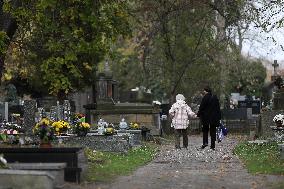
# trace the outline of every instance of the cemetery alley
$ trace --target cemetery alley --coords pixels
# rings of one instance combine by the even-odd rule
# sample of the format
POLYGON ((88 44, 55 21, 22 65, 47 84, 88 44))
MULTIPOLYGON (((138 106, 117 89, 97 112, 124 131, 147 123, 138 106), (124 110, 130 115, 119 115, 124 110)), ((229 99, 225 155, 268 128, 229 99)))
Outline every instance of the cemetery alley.
POLYGON ((105 183, 82 183, 80 186, 75 184, 68 184, 64 187, 67 189, 136 189, 266 189, 281 188, 281 182, 283 187, 284 175, 267 175, 263 174, 257 175, 253 175, 249 173, 241 162, 236 156, 232 154, 232 150, 235 146, 243 137, 229 135, 225 140, 215 146, 217 150, 213 151, 208 148, 201 150, 199 145, 202 143, 202 139, 201 135, 194 135, 189 137, 189 145, 188 149, 183 148, 180 150, 175 150, 174 145, 164 141, 157 156, 152 162, 138 169, 130 175, 116 178, 113 182, 105 183))

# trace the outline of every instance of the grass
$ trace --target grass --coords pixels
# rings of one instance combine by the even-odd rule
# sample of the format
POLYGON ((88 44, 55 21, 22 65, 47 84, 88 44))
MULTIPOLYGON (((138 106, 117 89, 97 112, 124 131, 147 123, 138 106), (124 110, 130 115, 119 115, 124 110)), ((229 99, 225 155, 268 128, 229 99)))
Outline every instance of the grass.
POLYGON ((277 174, 284 175, 284 160, 280 160, 280 151, 276 142, 267 143, 259 144, 252 144, 247 142, 243 142, 236 146, 235 150, 234 148, 234 153, 240 157, 240 158, 245 164, 249 172, 255 174, 277 174))
POLYGON ((146 164, 151 161, 154 157, 158 148, 154 145, 147 144, 139 148, 133 149, 129 151, 125 154, 120 153, 102 152, 94 152, 90 150, 86 150, 87 155, 89 163, 89 169, 87 177, 87 181, 92 182, 96 181, 97 182, 106 182, 110 181, 114 178, 121 175, 127 175, 138 168, 138 167, 146 164))

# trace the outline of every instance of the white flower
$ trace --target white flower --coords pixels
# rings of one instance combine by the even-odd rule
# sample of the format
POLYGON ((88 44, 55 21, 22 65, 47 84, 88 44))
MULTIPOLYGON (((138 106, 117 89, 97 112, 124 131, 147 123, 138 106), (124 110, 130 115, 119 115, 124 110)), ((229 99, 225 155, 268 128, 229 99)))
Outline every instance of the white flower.
POLYGON ((273 122, 277 123, 275 122, 281 122, 283 126, 284 124, 284 115, 282 114, 278 114, 273 118, 273 122))

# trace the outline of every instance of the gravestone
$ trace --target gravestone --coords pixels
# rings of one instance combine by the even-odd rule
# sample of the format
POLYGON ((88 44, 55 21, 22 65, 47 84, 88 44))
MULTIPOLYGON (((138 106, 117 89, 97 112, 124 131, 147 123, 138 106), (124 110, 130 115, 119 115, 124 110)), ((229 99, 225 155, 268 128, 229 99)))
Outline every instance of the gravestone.
POLYGON ((283 87, 279 89, 274 93, 273 102, 273 109, 276 110, 284 110, 284 87, 283 87))
POLYGON ((27 135, 32 135, 32 129, 35 125, 35 121, 36 105, 36 101, 34 100, 25 100, 24 103, 24 117, 23 115, 24 121, 24 129, 27 135))
POLYGON ((284 108, 284 85, 283 80, 279 74, 278 75, 277 68, 279 67, 279 63, 278 65, 277 60, 274 60, 274 63, 272 65, 274 69, 274 73, 271 78, 271 79, 274 83, 275 86, 277 86, 277 90, 274 92, 273 99, 273 109, 276 110, 283 110, 284 108))
POLYGON ((70 117, 71 113, 71 108, 69 100, 64 100, 63 107, 63 120, 69 122, 71 121, 70 117))
POLYGON ((55 121, 57 121, 57 106, 53 106, 50 108, 50 112, 49 116, 50 120, 55 121))
POLYGON ((15 86, 16 85, 10 84, 9 84, 5 87, 6 91, 6 94, 5 101, 10 102, 16 102, 18 99, 17 94, 17 90, 15 86))
POLYGON ((63 120, 63 105, 61 105, 60 106, 59 101, 57 101, 57 110, 56 108, 57 112, 57 116, 56 120, 58 121, 59 120, 63 120))
MULTIPOLYGON (((139 123, 139 127, 146 127, 151 130, 151 134, 158 135, 160 134, 160 119, 159 110, 155 109, 152 103, 152 98, 151 94, 144 91, 129 92, 129 94, 134 96, 127 100, 127 102, 123 102, 120 97, 120 102, 118 102, 117 83, 113 78, 107 63, 106 62, 104 72, 98 73, 98 77, 94 85, 94 89, 95 93, 91 96, 94 96, 93 103, 87 104, 83 107, 86 109, 86 121, 92 124, 96 122, 103 117, 104 120, 115 125, 119 124, 122 118, 124 118, 130 123, 139 123)), ((121 96, 125 96, 123 93, 121 96)))
POLYGON ((238 101, 238 108, 251 108, 252 110, 252 114, 260 114, 261 106, 261 102, 258 100, 247 100, 243 101, 238 101))

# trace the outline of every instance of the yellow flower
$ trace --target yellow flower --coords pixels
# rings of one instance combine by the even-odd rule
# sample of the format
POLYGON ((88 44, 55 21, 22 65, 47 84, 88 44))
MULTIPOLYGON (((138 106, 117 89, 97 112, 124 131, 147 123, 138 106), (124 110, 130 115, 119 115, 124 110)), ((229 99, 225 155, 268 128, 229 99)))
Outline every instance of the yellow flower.
POLYGON ((90 128, 90 124, 85 122, 83 122, 81 123, 82 127, 86 128, 90 128))
POLYGON ((63 129, 67 129, 70 128, 70 124, 68 122, 61 120, 59 121, 55 121, 57 122, 52 123, 52 128, 53 126, 55 130, 59 133, 66 131, 63 129))
POLYGON ((43 118, 43 120, 42 118, 38 124, 41 125, 46 124, 44 125, 49 125, 50 124, 50 120, 47 118, 43 118))
POLYGON ((137 123, 130 123, 130 128, 134 129, 138 129, 139 128, 139 124, 137 123))

